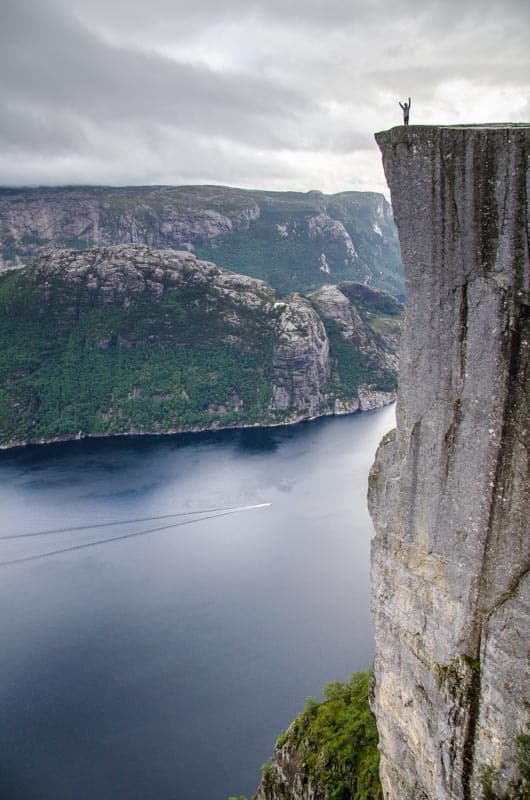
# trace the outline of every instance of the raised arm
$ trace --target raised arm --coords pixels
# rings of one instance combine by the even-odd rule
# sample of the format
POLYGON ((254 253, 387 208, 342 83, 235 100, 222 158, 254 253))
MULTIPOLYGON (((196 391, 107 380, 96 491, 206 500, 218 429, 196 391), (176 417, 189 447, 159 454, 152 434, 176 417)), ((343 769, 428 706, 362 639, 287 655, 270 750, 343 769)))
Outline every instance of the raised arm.
POLYGON ((404 105, 400 102, 402 101, 398 101, 400 106, 403 109, 401 110, 405 110, 404 105))
POLYGON ((411 99, 409 96, 408 101, 408 105, 410 111, 411 103, 411 99))

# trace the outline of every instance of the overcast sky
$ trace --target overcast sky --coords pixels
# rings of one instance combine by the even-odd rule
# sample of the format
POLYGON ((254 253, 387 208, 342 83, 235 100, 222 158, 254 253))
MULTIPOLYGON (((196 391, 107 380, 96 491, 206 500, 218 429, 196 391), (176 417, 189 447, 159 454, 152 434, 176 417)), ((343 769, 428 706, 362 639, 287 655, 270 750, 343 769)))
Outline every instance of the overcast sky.
POLYGON ((0 185, 26 185, 78 183, 123 184, 220 183, 251 188, 338 191, 353 189, 387 191, 373 132, 401 123, 399 100, 412 96, 411 124, 530 120, 530 3, 526 0, 442 0, 170 0, 0 0, 0 185))

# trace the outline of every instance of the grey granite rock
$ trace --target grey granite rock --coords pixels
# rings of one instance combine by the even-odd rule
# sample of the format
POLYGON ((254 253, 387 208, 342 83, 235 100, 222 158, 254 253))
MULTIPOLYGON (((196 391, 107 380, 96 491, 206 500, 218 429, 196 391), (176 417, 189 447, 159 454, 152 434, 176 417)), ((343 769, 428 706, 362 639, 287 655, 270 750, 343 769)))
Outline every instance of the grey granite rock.
POLYGON ((273 354, 274 383, 273 388, 273 403, 278 408, 292 407, 295 413, 303 411, 310 416, 316 416, 327 403, 326 390, 330 376, 329 343, 323 323, 309 301, 300 295, 294 294, 288 296, 279 317, 277 339, 273 354))
POLYGON ((529 193, 530 126, 497 125, 449 127, 407 126, 377 134, 398 228, 406 276, 407 311, 402 344, 396 430, 382 439, 370 477, 369 504, 376 530, 372 546, 372 609, 376 640, 374 711, 378 721, 382 760, 381 771, 385 800, 479 800, 485 771, 493 774, 498 797, 512 797, 518 776, 515 739, 525 728, 530 712, 529 636, 528 613, 530 602, 529 553, 530 346, 529 193))
POLYGON ((311 294, 310 298, 322 316, 335 322, 340 331, 342 338, 346 341, 350 341, 355 337, 366 344, 367 338, 365 328, 358 312, 348 299, 336 285, 326 284, 311 294))
POLYGON ((287 745, 276 749, 274 757, 268 768, 268 780, 262 779, 255 795, 251 800, 325 800, 325 791, 322 786, 313 785, 306 764, 302 762, 296 748, 287 745))

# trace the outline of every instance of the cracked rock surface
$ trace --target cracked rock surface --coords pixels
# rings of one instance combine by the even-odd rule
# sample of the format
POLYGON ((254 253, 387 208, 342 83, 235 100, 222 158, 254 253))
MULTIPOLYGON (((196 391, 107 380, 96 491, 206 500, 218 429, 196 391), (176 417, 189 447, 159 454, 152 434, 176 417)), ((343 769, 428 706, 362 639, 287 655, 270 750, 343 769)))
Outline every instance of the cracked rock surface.
POLYGON ((390 188, 406 275, 407 310, 402 344, 396 430, 382 439, 370 477, 369 504, 376 531, 372 547, 372 609, 376 639, 374 710, 378 721, 382 759, 381 774, 385 800, 469 800, 483 797, 481 776, 490 769, 498 796, 510 797, 518 778, 515 737, 525 730, 530 708, 530 680, 528 659, 530 591, 529 565, 530 329, 529 220, 530 126, 497 125, 464 127, 403 126, 376 135, 390 188))

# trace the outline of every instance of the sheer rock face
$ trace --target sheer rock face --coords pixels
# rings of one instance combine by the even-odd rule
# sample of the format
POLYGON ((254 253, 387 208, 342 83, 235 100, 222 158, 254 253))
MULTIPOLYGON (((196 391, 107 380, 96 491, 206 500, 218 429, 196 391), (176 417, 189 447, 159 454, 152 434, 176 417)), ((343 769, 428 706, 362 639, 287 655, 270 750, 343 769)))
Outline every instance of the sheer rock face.
POLYGON ((311 416, 317 416, 327 401, 326 392, 331 373, 329 341, 322 321, 309 301, 300 295, 292 294, 286 298, 287 302, 278 304, 281 308, 278 324, 278 332, 273 354, 273 364, 275 380, 273 387, 273 403, 276 408, 283 409, 293 405, 297 412, 303 409, 311 416))
POLYGON ((399 233, 406 276, 407 308, 401 355, 396 429, 382 440, 370 478, 369 503, 376 530, 372 548, 372 609, 376 638, 374 709, 380 734, 384 796, 388 800, 468 800, 482 797, 481 778, 485 768, 493 768, 496 789, 502 797, 518 779, 515 737, 524 730, 529 714, 528 624, 530 605, 529 553, 530 337, 529 246, 530 126, 401 127, 377 134, 399 233))
POLYGON ((321 282, 323 272, 329 275, 328 282, 335 283, 345 280, 366 282, 399 296, 403 293, 402 270, 396 232, 389 204, 382 195, 368 192, 344 192, 337 194, 256 191, 220 186, 145 186, 127 187, 83 186, 77 187, 0 188, 0 271, 29 264, 35 257, 63 248, 88 249, 118 245, 146 245, 159 249, 186 250, 226 268, 243 272, 250 267, 253 275, 266 280, 283 294, 293 291, 308 292, 321 282))
POLYGON ((372 344, 372 340, 365 329, 366 327, 355 307, 336 285, 325 284, 310 295, 311 300, 324 318, 332 320, 339 328, 341 337, 346 341, 356 340, 356 344, 368 350, 372 344))

